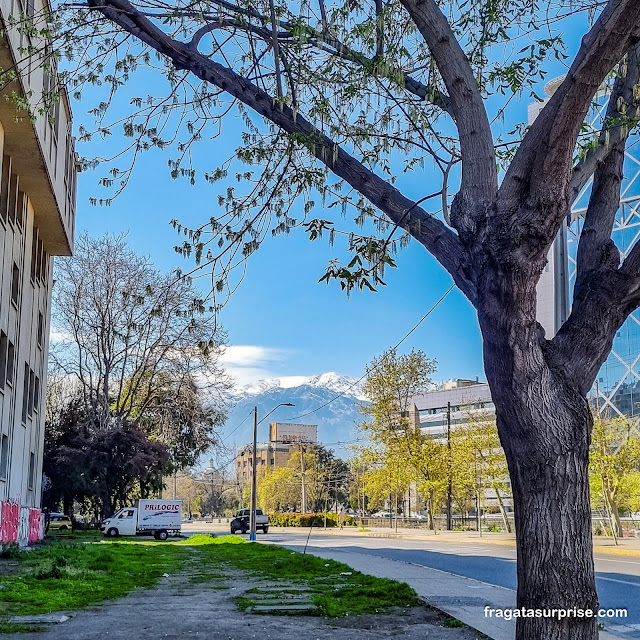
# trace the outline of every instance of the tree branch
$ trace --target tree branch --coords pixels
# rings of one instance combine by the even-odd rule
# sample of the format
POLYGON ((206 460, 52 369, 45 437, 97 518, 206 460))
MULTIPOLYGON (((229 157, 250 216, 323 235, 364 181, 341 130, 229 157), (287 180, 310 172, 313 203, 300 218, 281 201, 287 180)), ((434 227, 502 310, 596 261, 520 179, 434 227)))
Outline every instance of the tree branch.
POLYGON ((618 122, 614 136, 616 140, 610 147, 609 152, 595 170, 592 190, 583 228, 580 235, 577 256, 577 276, 574 295, 580 297, 580 289, 587 280, 600 271, 615 270, 619 267, 620 255, 611 238, 615 217, 619 207, 626 143, 630 128, 627 123, 629 118, 635 119, 637 104, 634 94, 636 86, 640 80, 640 47, 636 46, 629 53, 625 61, 620 65, 619 74, 610 98, 600 138, 603 143, 611 133, 608 129, 610 123, 618 122))
POLYGON ((494 200, 498 186, 497 173, 492 132, 482 97, 468 59, 459 44, 446 18, 434 0, 401 0, 429 47, 449 94, 454 118, 459 134, 462 162, 462 174, 461 189, 456 198, 459 202, 455 203, 458 217, 452 216, 453 223, 460 232, 466 231, 470 221, 465 219, 469 211, 474 218, 486 215, 486 207, 494 200))
POLYGON ((275 105, 273 97, 232 70, 198 53, 186 44, 174 40, 143 15, 127 0, 90 0, 89 6, 158 52, 170 59, 176 68, 189 71, 202 80, 213 84, 245 104, 257 113, 289 133, 296 142, 304 144, 313 156, 325 165, 340 178, 344 180, 387 215, 391 221, 397 223, 419 241, 447 269, 463 292, 471 301, 475 302, 475 287, 460 269, 462 246, 455 234, 442 223, 401 194, 398 190, 368 169, 287 105, 275 105))
POLYGON ((636 263, 640 260, 640 250, 637 244, 620 269, 620 252, 610 237, 619 207, 626 143, 630 128, 623 123, 629 118, 635 119, 637 108, 636 87, 640 78, 640 46, 635 45, 621 64, 608 107, 600 138, 604 142, 610 122, 618 122, 614 131, 609 130, 609 135, 614 137, 607 154, 595 170, 591 195, 579 241, 577 256, 577 273, 571 314, 553 341, 553 351, 558 358, 571 363, 569 374, 586 393, 591 386, 599 368, 610 351, 615 333, 639 301, 640 272, 636 263))
POLYGON ((573 203, 598 167, 622 139, 627 139, 632 128, 628 123, 638 117, 638 100, 636 94, 636 86, 640 81, 640 46, 636 45, 628 54, 626 63, 622 65, 615 83, 608 106, 604 125, 600 133, 597 147, 590 148, 584 158, 574 166, 569 184, 569 202, 573 203), (622 99, 626 110, 622 118, 618 111, 618 99, 622 99))
MULTIPOLYGON (((404 89, 422 100, 430 103, 447 113, 453 118, 453 110, 449 96, 435 87, 429 87, 402 70, 391 67, 377 70, 379 74, 396 83, 400 73, 404 89)), ((375 60, 366 56, 344 44, 327 30, 325 23, 322 31, 312 30, 307 37, 309 43, 326 52, 362 66, 373 67, 375 60)), ((233 18, 222 18, 217 14, 201 14, 200 12, 177 10, 170 13, 154 13, 139 11, 140 15, 160 19, 178 16, 190 16, 206 20, 210 25, 219 24, 218 28, 233 27, 239 30, 255 33, 268 43, 272 40, 272 32, 266 28, 258 28, 246 21, 233 18)), ((258 11, 241 8, 223 0, 210 0, 214 3, 234 13, 238 13, 255 18, 263 24, 267 24, 270 20, 258 11)), ((280 20, 276 22, 283 31, 278 33, 278 38, 291 38, 293 25, 288 22, 280 20)), ((194 39, 198 40, 210 30, 206 25, 196 32, 194 39)), ((321 11, 325 11, 323 0, 320 5, 321 11)), ((326 14, 323 20, 326 22, 326 14)))
POLYGON ((640 4, 635 0, 610 0, 590 31, 583 39, 580 49, 564 81, 548 102, 525 136, 506 174, 500 189, 501 211, 514 219, 521 228, 535 228, 544 241, 536 240, 535 255, 544 255, 568 209, 570 169, 578 135, 594 96, 611 70, 640 39, 640 4), (521 207, 523 200, 531 206, 521 207))

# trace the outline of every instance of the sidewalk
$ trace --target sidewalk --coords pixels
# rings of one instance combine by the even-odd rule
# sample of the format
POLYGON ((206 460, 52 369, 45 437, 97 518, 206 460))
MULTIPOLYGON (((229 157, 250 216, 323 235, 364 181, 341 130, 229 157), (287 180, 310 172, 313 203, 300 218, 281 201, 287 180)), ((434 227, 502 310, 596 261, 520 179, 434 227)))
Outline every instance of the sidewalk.
MULTIPOLYGON (((41 631, 29 632, 29 640, 181 640, 189 639, 218 640, 360 640, 426 640, 477 640, 478 635, 473 629, 447 627, 441 613, 423 606, 417 606, 406 611, 375 615, 359 615, 342 618, 279 615, 256 613, 257 607, 242 611, 241 600, 258 599, 255 588, 273 592, 275 582, 222 565, 207 567, 195 551, 182 570, 162 578, 154 588, 136 590, 122 598, 111 600, 77 611, 69 612, 41 631)), ((289 585, 280 585, 281 591, 270 596, 285 604, 297 596, 284 593, 289 585)), ((17 635, 0 633, 1 640, 16 640, 17 635)))

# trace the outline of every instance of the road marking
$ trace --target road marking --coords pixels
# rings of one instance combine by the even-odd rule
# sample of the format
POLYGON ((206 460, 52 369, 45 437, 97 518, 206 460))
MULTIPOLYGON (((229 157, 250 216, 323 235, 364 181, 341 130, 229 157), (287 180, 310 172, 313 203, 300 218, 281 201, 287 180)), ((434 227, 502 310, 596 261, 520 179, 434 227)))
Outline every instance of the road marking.
POLYGON ((627 560, 622 560, 612 559, 600 556, 596 556, 596 560, 602 561, 605 562, 611 562, 627 564, 631 564, 640 565, 640 562, 629 561, 627 560))
POLYGON ((640 583, 636 582, 627 581, 616 579, 598 576, 596 573, 596 579, 598 580, 602 580, 629 585, 637 587, 640 587, 640 583))

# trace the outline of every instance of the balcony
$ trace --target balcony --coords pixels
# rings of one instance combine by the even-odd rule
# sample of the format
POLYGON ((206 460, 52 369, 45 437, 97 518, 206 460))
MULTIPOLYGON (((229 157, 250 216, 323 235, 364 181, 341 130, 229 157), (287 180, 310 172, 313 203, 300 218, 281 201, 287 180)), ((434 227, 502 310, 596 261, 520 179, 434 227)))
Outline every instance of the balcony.
POLYGON ((42 0, 37 0, 0 0, 0 18, 4 35, 0 39, 0 69, 11 69, 18 63, 22 73, 19 82, 13 82, 0 93, 0 123, 4 130, 4 154, 12 158, 12 171, 19 175, 20 189, 28 195, 35 214, 34 225, 39 228, 46 251, 51 255, 72 255, 77 175, 77 165, 74 140, 71 134, 72 116, 67 91, 61 91, 60 100, 46 115, 38 115, 35 123, 30 120, 26 111, 18 111, 14 103, 3 98, 15 92, 22 93, 32 92, 31 100, 33 104, 39 103, 44 91, 54 84, 41 67, 32 68, 19 49, 31 43, 27 35, 8 25, 8 16, 13 15, 18 19, 23 12, 32 14, 42 10, 42 0))

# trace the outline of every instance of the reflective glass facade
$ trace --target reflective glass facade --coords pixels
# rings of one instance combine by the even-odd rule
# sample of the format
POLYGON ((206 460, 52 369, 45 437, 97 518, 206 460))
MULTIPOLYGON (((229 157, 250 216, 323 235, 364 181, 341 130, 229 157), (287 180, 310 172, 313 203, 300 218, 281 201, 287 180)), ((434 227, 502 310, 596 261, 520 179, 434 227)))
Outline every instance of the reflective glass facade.
MULTIPOLYGON (((640 416, 640 310, 635 310, 618 332, 614 340, 612 351, 600 371, 590 395, 590 399, 594 407, 605 415, 612 416, 640 416)), ((630 249, 640 239, 640 138, 636 135, 628 142, 620 204, 612 236, 624 259, 630 249)), ((567 235, 569 270, 569 285, 572 292, 576 274, 576 256, 579 236, 591 189, 591 181, 583 190, 574 204, 567 235)), ((599 130, 606 105, 604 99, 591 115, 591 125, 595 131, 599 130)))

